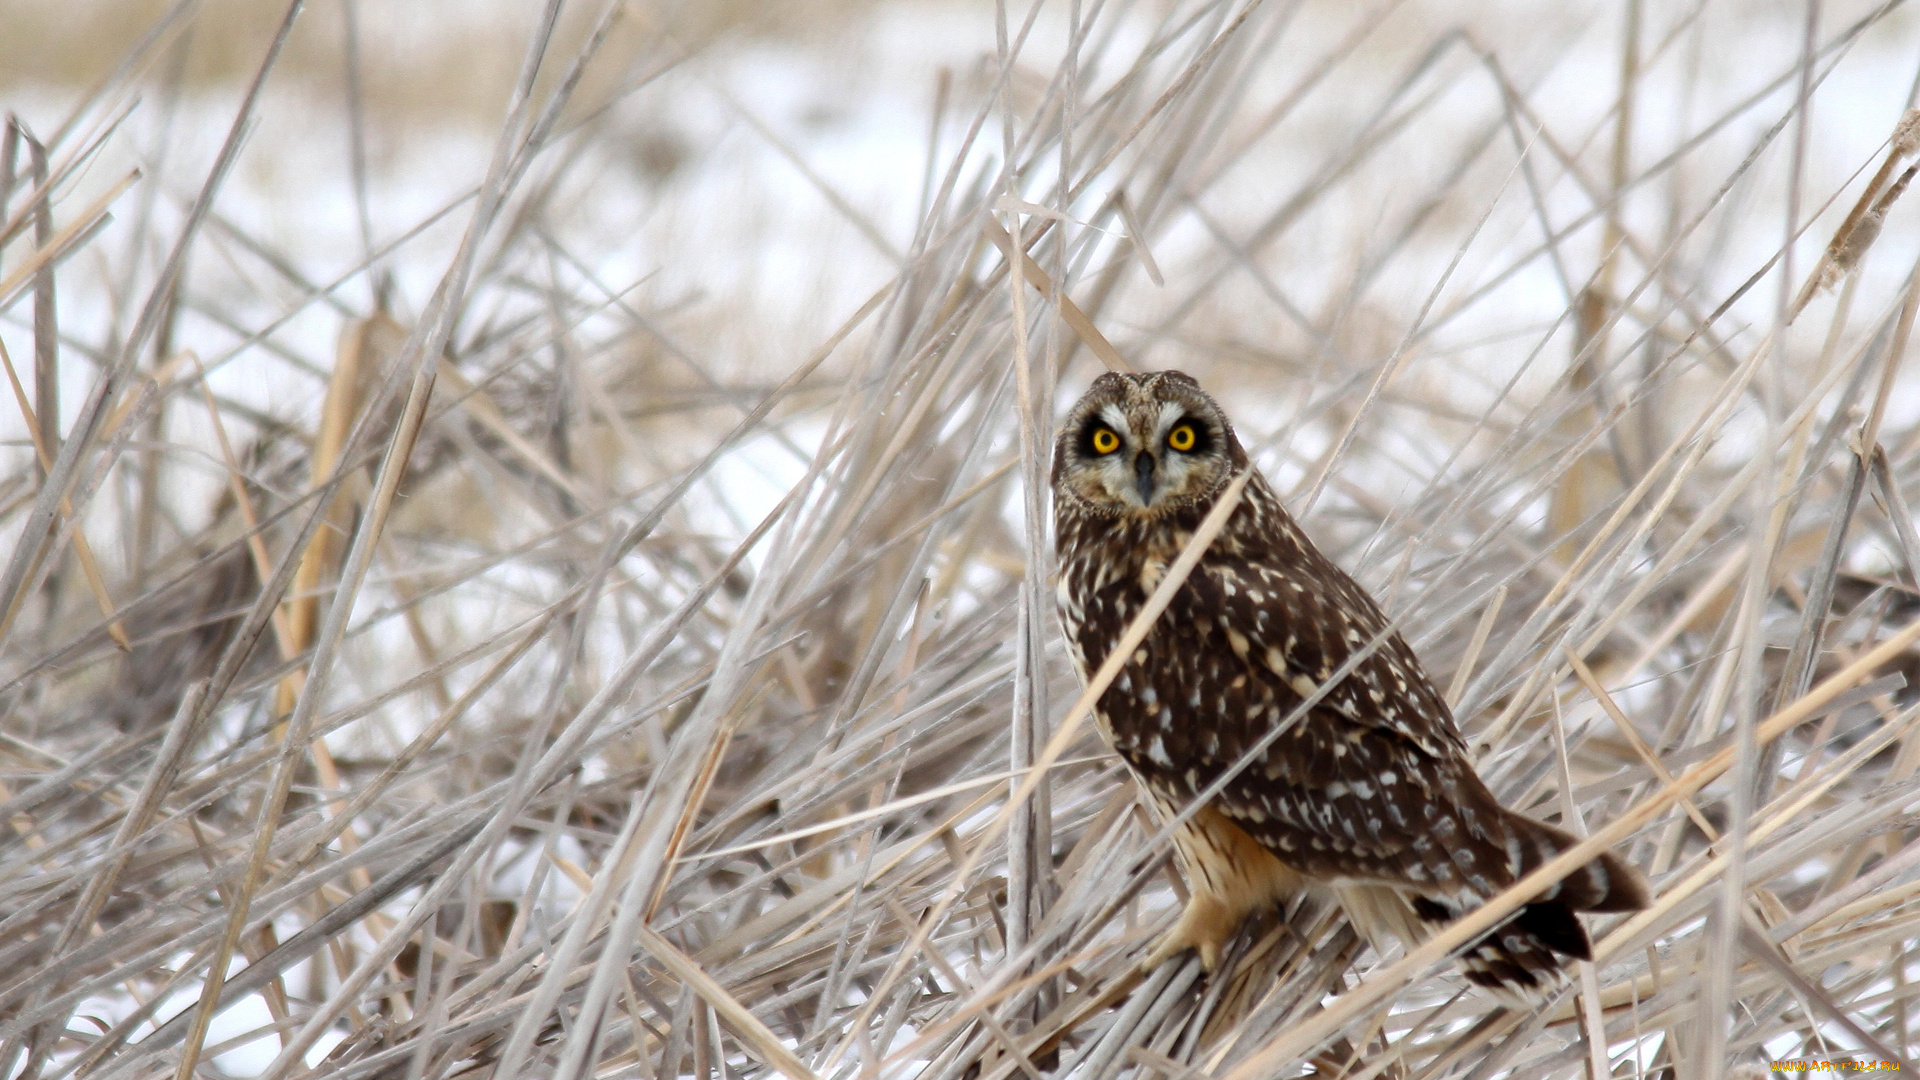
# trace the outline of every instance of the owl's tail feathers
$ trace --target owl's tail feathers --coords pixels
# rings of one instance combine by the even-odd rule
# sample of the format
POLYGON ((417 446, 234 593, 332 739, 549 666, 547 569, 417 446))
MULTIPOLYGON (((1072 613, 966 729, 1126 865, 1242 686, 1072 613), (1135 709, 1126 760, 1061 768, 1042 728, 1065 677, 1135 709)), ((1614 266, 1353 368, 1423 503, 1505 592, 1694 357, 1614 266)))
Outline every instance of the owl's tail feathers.
MULTIPOLYGON (((1610 852, 1605 853, 1567 876, 1539 897, 1535 905, 1556 902, 1573 911, 1618 912, 1644 909, 1651 903, 1648 886, 1640 872, 1610 852)), ((1578 843, 1576 839, 1564 831, 1509 811, 1504 822, 1510 833, 1507 845, 1513 879, 1521 878, 1578 843)))
MULTIPOLYGON (((1577 870, 1458 954, 1465 977, 1513 1004, 1532 1008, 1570 979, 1570 961, 1592 959, 1590 939, 1575 912, 1621 912, 1645 908, 1651 902, 1647 885, 1639 872, 1609 852, 1577 870)), ((1573 837, 1556 828, 1510 812, 1506 822, 1510 832, 1509 852, 1513 879, 1518 879, 1577 843, 1573 837)), ((1417 897, 1412 904, 1418 917, 1433 924, 1449 922, 1461 913, 1449 905, 1417 897)))
MULTIPOLYGON (((1457 954, 1461 970, 1469 981, 1487 989, 1506 1002, 1524 1009, 1541 1005, 1546 996, 1569 981, 1570 960, 1591 958, 1590 942, 1574 911, 1562 902, 1542 902, 1524 906, 1508 920, 1457 954)), ((1417 913, 1435 924, 1451 921, 1456 914, 1451 907, 1421 898, 1413 901, 1417 913)))

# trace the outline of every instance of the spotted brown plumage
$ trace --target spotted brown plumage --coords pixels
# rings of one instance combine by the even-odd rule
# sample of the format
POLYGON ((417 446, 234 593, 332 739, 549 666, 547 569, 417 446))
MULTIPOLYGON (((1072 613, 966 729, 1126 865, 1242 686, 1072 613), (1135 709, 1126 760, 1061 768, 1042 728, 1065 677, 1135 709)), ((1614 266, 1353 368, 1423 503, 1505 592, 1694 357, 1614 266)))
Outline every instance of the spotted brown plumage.
MULTIPOLYGON (((1413 944, 1573 844, 1570 835, 1502 807, 1478 778, 1450 713, 1413 653, 1364 589, 1316 549, 1256 470, 1225 526, 1096 706, 1095 720, 1164 821, 1174 816, 1251 751, 1251 760, 1174 835, 1191 898, 1183 914, 1146 960, 1149 966, 1193 946, 1209 970, 1245 915, 1311 887, 1331 890, 1360 931, 1379 944, 1392 935, 1413 944), (1321 701, 1255 753, 1257 745, 1323 685, 1321 701)), ((1102 664, 1225 487, 1249 462, 1223 413, 1189 376, 1169 372, 1101 376, 1071 411, 1058 432, 1053 467, 1060 609, 1072 655, 1083 678, 1102 664)), ((1589 940, 1575 912, 1632 910, 1649 902, 1641 875, 1608 853, 1572 874, 1461 953, 1466 977, 1511 999, 1534 1001, 1565 978, 1568 959, 1590 957, 1589 940)))

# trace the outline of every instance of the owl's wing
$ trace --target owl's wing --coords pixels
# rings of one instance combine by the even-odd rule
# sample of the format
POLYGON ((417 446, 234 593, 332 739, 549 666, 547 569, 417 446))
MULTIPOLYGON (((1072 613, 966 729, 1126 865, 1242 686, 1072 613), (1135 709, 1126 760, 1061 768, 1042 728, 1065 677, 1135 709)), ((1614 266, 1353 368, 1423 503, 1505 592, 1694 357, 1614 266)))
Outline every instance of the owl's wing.
POLYGON ((1331 686, 1320 704, 1354 723, 1396 734, 1436 759, 1466 753, 1448 708, 1397 629, 1384 635, 1388 621, 1366 592, 1335 565, 1311 552, 1286 558, 1230 558, 1203 565, 1190 582, 1195 608, 1211 608, 1228 649, 1253 669, 1253 678, 1273 677, 1299 697, 1309 696, 1361 653, 1351 670, 1331 686))
MULTIPOLYGON (((1324 699, 1260 752, 1230 781, 1215 805, 1256 839, 1296 868, 1317 876, 1413 885, 1445 895, 1458 891, 1485 894, 1510 879, 1506 815, 1475 775, 1444 703, 1396 632, 1330 687, 1324 699)), ((1378 608, 1336 567, 1297 568, 1232 558, 1201 563, 1162 618, 1164 622, 1103 702, 1115 732, 1115 745, 1147 784, 1175 804, 1184 804, 1242 758, 1386 626, 1378 608)))

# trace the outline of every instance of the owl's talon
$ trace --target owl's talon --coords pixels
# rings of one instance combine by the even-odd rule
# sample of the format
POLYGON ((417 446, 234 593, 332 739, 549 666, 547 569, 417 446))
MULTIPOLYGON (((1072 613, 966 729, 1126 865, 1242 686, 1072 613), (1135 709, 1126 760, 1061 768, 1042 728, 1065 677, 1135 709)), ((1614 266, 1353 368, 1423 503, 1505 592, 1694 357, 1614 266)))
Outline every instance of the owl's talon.
POLYGON ((1237 929, 1239 920, 1232 917, 1223 904, 1211 897, 1197 894, 1190 899, 1178 920, 1156 943, 1153 949, 1140 965, 1142 974, 1149 973, 1171 958, 1190 948, 1197 950, 1204 971, 1210 974, 1218 968, 1223 946, 1237 929))

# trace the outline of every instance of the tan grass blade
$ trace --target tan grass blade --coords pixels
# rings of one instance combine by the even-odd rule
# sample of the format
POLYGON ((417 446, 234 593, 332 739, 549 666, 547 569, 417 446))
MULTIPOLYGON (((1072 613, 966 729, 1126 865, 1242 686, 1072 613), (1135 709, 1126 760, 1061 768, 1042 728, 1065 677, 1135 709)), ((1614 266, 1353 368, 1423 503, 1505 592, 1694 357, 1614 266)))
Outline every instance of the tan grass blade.
MULTIPOLYGON (((1061 317, 1087 347, 1099 357, 1109 370, 1124 373, 1134 370, 1071 298, 1056 290, 1050 276, 1028 255, 1022 252, 1017 260, 1022 277, 1056 305, 1061 317)), ((1010 262, 1014 260, 1012 239, 997 222, 987 217, 982 226, 987 236, 1010 262)))
MULTIPOLYGON (((75 556, 104 619, 110 636, 122 650, 130 649, 131 645, 124 627, 116 615, 115 608, 96 558, 75 516, 71 499, 63 496, 60 506, 62 515, 68 523, 75 556)), ((0 364, 4 366, 19 409, 31 436, 36 456, 43 469, 50 468, 53 459, 42 436, 42 426, 37 419, 9 355, 0 343, 0 364)), ((0 637, 4 636, 12 612, 7 620, 0 620, 0 637)))

